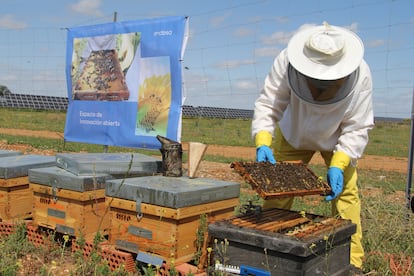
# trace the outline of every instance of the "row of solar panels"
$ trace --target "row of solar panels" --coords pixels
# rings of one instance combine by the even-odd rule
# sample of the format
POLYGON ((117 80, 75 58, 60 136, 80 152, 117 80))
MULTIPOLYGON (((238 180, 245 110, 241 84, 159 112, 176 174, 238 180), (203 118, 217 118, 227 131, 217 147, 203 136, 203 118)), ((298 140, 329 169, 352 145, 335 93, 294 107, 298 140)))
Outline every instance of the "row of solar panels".
MULTIPOLYGON (((19 108, 27 108, 39 110, 66 110, 68 105, 68 99, 65 97, 59 97, 47 96, 24 94, 7 94, 0 97, 0 107, 19 108)), ((219 118, 228 119, 249 119, 253 117, 253 110, 210 107, 198 107, 183 105, 183 117, 219 118)))

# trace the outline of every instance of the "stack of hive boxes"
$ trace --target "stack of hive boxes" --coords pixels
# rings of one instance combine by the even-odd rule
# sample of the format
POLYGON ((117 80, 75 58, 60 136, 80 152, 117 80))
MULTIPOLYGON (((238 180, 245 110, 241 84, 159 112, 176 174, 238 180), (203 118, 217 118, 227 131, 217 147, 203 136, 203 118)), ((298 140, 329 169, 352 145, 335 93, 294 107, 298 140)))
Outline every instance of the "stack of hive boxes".
POLYGON ((56 154, 54 166, 29 170, 30 187, 33 193, 33 223, 35 227, 40 226, 55 230, 57 232, 77 237, 93 235, 99 232, 104 235, 108 234, 110 229, 109 210, 105 203, 105 184, 108 179, 138 175, 155 174, 159 172, 160 162, 154 158, 139 154, 117 153, 95 153, 91 154, 67 153, 67 154, 56 154))
POLYGON ((28 171, 32 168, 46 167, 54 164, 55 158, 50 156, 32 155, 23 155, 21 152, 15 151, 0 150, 0 221, 5 221, 12 222, 31 218, 32 214, 32 194, 29 188, 28 171))
POLYGON ((203 178, 174 177, 158 176, 146 176, 133 178, 108 180, 106 184, 106 198, 110 207, 111 225, 109 240, 111 244, 115 244, 117 248, 137 253, 137 260, 156 265, 164 263, 177 265, 196 259, 195 255, 205 253, 207 248, 207 228, 209 223, 234 216, 234 208, 239 204, 240 184, 232 182, 203 178))
POLYGON ((165 263, 178 265, 193 260, 206 252, 208 224, 218 220, 225 219, 233 216, 235 207, 239 204, 240 184, 221 180, 180 176, 171 177, 162 175, 162 161, 156 158, 136 153, 68 153, 48 156, 23 155, 19 153, 12 153, 14 155, 0 158, 1 193, 7 194, 7 199, 3 194, 0 203, 0 215, 2 219, 31 218, 34 228, 45 228, 76 237, 91 237, 98 232, 108 237, 108 243, 114 247, 137 255, 137 260, 155 265, 165 263))

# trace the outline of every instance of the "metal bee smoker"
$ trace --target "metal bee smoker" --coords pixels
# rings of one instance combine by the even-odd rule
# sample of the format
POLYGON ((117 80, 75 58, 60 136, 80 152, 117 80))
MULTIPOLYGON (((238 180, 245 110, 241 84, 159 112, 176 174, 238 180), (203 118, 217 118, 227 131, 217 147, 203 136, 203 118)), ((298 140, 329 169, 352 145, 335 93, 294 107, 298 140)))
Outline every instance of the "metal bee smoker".
POLYGON ((182 175, 182 147, 181 143, 172 140, 162 136, 157 135, 157 139, 160 141, 161 145, 160 151, 162 155, 162 170, 164 176, 181 177, 182 175))

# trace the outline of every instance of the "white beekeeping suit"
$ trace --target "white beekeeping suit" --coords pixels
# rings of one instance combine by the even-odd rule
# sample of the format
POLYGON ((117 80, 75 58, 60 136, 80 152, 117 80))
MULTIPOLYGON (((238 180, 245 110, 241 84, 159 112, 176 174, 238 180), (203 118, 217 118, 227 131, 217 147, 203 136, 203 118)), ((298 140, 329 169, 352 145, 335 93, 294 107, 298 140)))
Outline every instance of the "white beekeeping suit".
MULTIPOLYGON (((350 261, 356 270, 361 269, 364 252, 361 241, 362 235, 360 216, 360 202, 357 184, 357 159, 361 157, 368 142, 368 131, 374 127, 374 118, 372 106, 372 82, 369 67, 363 59, 364 49, 363 43, 355 33, 343 28, 326 24, 299 31, 290 40, 287 48, 277 56, 265 80, 263 88, 255 103, 254 116, 252 122, 252 134, 256 144, 256 162, 269 162, 277 165, 277 161, 301 161, 308 163, 316 151, 320 152, 328 168, 327 180, 333 192, 325 199, 332 202, 332 214, 351 221, 357 225, 356 233, 352 235, 350 261)), ((276 208, 291 209, 294 198, 265 200, 263 208, 276 208)))

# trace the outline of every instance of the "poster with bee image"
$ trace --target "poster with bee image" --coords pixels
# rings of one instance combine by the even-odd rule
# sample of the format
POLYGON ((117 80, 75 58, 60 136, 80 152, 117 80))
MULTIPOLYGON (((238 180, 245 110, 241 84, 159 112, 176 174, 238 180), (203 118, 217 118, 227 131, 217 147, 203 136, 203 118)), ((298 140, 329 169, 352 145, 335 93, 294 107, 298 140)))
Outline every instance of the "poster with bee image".
POLYGON ((179 142, 181 138, 182 92, 182 63, 188 36, 188 17, 165 17, 161 18, 134 21, 116 22, 104 24, 69 28, 67 37, 66 73, 68 96, 69 101, 64 136, 66 141, 150 149, 160 149, 160 144, 156 136, 160 135, 179 142))

